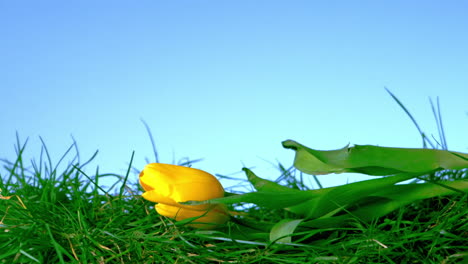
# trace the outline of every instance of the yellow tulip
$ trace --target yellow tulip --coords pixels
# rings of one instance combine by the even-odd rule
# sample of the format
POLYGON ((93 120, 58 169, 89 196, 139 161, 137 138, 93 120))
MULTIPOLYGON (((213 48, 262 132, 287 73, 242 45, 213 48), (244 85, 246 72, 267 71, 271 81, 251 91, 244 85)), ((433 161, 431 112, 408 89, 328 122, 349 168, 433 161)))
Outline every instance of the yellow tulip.
POLYGON ((145 199, 157 203, 155 207, 156 211, 161 215, 174 219, 178 221, 194 217, 199 217, 194 220, 189 225, 196 228, 209 229, 215 228, 224 223, 229 219, 227 207, 223 204, 209 205, 186 205, 180 204, 180 202, 193 201, 201 201, 216 198, 224 197, 224 190, 220 182, 212 175, 204 171, 192 168, 182 166, 158 163, 152 163, 145 166, 139 177, 140 183, 145 191, 141 196, 145 199))

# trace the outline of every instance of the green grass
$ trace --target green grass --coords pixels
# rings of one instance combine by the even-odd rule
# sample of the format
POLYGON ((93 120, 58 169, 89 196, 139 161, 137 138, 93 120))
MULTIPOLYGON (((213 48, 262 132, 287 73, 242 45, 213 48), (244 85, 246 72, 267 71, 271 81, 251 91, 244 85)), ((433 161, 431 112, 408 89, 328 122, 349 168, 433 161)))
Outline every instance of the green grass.
MULTIPOLYGON (((297 230, 290 244, 276 244, 268 242, 268 233, 254 226, 257 238, 253 240, 250 232, 248 240, 241 236, 246 229, 239 230, 239 225, 232 221, 223 229, 216 231, 200 231, 177 224, 160 216, 152 209, 153 204, 140 198, 142 192, 135 180, 138 176, 129 169, 127 175, 105 174, 95 173, 91 176, 84 173, 86 162, 80 164, 72 146, 62 158, 62 162, 69 161, 69 165, 58 166, 51 163, 45 146, 38 161, 27 164, 22 158, 27 145, 18 143, 16 161, 3 161, 4 172, 0 182, 0 263, 459 263, 468 259, 468 227, 466 195, 462 194, 423 200, 400 209, 371 223, 355 222, 346 227, 340 228, 297 230), (99 184, 104 177, 115 177, 118 184, 111 190, 104 190, 99 184)), ((268 227, 282 219, 290 217, 289 213, 283 210, 274 211, 251 207, 244 210, 249 216, 242 221, 264 222, 263 227, 268 227)), ((305 188, 303 184, 291 175, 284 174, 279 178, 289 186, 305 188)), ((453 172, 443 177, 459 177, 461 173, 466 179, 466 172, 453 172)))
MULTIPOLYGON (((157 214, 152 203, 141 198, 142 189, 137 183, 138 175, 132 167, 133 154, 126 175, 102 174, 97 170, 90 174, 89 163, 98 154, 81 163, 77 145, 73 144, 64 154, 57 164, 53 164, 44 143, 37 159, 27 163, 24 159, 27 143, 21 143, 17 138, 17 160, 1 160, 0 179, 0 263, 445 263, 468 263, 468 218, 467 193, 456 192, 452 195, 421 200, 412 203, 370 222, 356 220, 343 227, 325 228, 297 228, 290 243, 270 243, 270 229, 276 222, 296 217, 283 209, 274 210, 258 207, 235 207, 244 214, 236 217, 222 229, 211 231, 196 230, 174 222, 157 214), (104 189, 102 180, 109 177, 113 178, 116 184, 104 189)), ((321 186, 316 176, 305 176, 279 164, 277 182, 290 188, 305 190, 311 179, 321 186)), ((411 119, 421 135, 423 146, 447 149, 438 102, 437 111, 431 102, 440 137, 437 141, 426 136, 409 112, 397 98, 389 92, 411 119)), ((420 178, 416 181, 467 180, 468 169, 442 171, 420 178)), ((156 161, 158 156, 152 139, 156 161)))

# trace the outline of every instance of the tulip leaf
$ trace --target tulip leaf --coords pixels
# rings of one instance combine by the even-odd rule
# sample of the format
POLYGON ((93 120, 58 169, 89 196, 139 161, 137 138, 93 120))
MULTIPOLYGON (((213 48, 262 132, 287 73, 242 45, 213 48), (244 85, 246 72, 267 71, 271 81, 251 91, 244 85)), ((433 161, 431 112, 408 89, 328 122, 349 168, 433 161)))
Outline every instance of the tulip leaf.
POLYGON ((275 224, 272 228, 270 232, 270 241, 272 242, 287 243, 291 243, 291 236, 294 232, 296 228, 303 220, 304 219, 297 219, 293 220, 289 219, 284 219, 279 222, 275 224))
POLYGON ((379 176, 401 173, 424 173, 444 169, 459 169, 468 168, 468 154, 450 151, 433 149, 399 148, 382 147, 369 145, 356 145, 352 147, 347 146, 341 149, 336 150, 322 151, 309 148, 298 143, 292 140, 287 140, 282 143, 284 148, 293 149, 296 153, 294 163, 295 167, 304 173, 317 175, 335 173, 353 172, 379 176))
POLYGON ((243 203, 252 203, 266 208, 277 209, 283 208, 308 219, 322 217, 342 207, 350 204, 394 184, 419 176, 421 174, 406 173, 358 182, 348 184, 340 186, 313 190, 296 190, 285 187, 257 176, 251 170, 245 169, 249 179, 255 184, 258 191, 254 192, 212 199, 207 201, 190 201, 181 204, 194 205, 210 203, 224 203, 228 204, 243 203))
POLYGON ((188 205, 213 204, 220 203, 228 204, 247 203, 252 203, 264 207, 274 209, 289 207, 297 204, 302 203, 314 197, 315 196, 311 193, 303 191, 290 190, 290 191, 275 192, 273 191, 260 191, 228 196, 220 198, 216 198, 205 201, 193 201, 181 202, 181 204, 188 205))
POLYGON ((319 218, 302 222, 301 226, 317 228, 341 227, 350 221, 355 220, 363 221, 367 222, 387 214, 402 206, 407 205, 418 200, 441 196, 456 194, 460 192, 468 193, 468 181, 464 180, 456 180, 458 181, 432 183, 396 185, 391 186, 375 193, 371 196, 367 196, 349 206, 339 214, 335 216, 319 218))
POLYGON ((258 191, 248 193, 235 195, 235 193, 225 197, 212 199, 205 201, 189 201, 180 204, 191 205, 196 205, 210 203, 223 203, 227 204, 244 203, 252 203, 267 208, 276 209, 289 207, 297 205, 314 198, 318 198, 324 192, 321 190, 303 191, 289 188, 272 181, 261 178, 256 175, 249 169, 243 168, 246 173, 248 179, 256 189, 258 191))
POLYGON ((464 180, 459 180, 455 181, 451 181, 437 182, 437 184, 431 183, 416 184, 396 185, 376 193, 376 197, 382 197, 389 200, 385 203, 377 205, 381 210, 376 210, 372 208, 372 204, 364 206, 364 208, 355 210, 361 215, 363 215, 365 220, 370 220, 373 218, 384 215, 400 207, 411 203, 417 200, 460 193, 468 194, 468 181, 464 180))
POLYGON ((261 178, 254 174, 251 170, 247 168, 245 168, 241 169, 245 172, 249 181, 254 187, 257 191, 280 191, 278 192, 285 191, 289 192, 294 191, 298 191, 279 184, 275 182, 271 181, 261 178))
POLYGON ((300 204, 295 207, 290 208, 291 211, 302 215, 307 218, 316 218, 321 217, 339 208, 353 203, 367 196, 372 195, 377 192, 383 190, 403 181, 408 180, 420 175, 421 174, 407 173, 397 174, 397 175, 351 183, 349 184, 317 190, 322 192, 320 196, 316 199, 312 199, 302 204, 300 204))

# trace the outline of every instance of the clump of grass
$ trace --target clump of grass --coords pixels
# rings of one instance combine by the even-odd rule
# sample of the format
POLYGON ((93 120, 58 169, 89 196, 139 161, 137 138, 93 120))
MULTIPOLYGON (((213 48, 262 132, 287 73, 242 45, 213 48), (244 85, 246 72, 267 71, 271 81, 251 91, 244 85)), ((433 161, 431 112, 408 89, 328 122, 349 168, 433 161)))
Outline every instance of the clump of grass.
MULTIPOLYGON (((48 158, 26 165, 22 157, 27 144, 18 144, 16 161, 2 161, 5 174, 1 174, 0 189, 0 263, 246 263, 457 263, 468 257, 467 234, 468 226, 466 196, 461 194, 448 197, 424 200, 402 208, 383 218, 378 219, 371 223, 356 222, 348 227, 310 230, 305 234, 298 230, 298 240, 293 239, 293 243, 280 245, 267 242, 268 233, 260 228, 252 227, 253 232, 258 233, 258 239, 245 240, 236 230, 238 226, 231 222, 225 230, 201 231, 181 226, 157 215, 151 204, 141 198, 139 186, 128 178, 137 177, 129 172, 124 176, 97 173, 91 176, 84 173, 86 163, 72 162, 59 173, 48 158), (118 185, 114 194, 98 185, 103 177, 116 177, 118 185)), ((273 211, 251 206, 245 211, 253 220, 273 223, 289 216, 282 210, 273 211)), ((277 179, 286 182, 301 189, 303 184, 290 175, 284 175, 277 179)), ((61 160, 70 156, 71 150, 61 160)), ((76 160, 76 156, 71 156, 71 161, 76 160)))
MULTIPOLYGON (((0 176, 0 263, 448 263, 462 263, 468 260, 468 238, 467 195, 463 193, 417 201, 369 223, 357 220, 344 227, 334 228, 299 229, 293 235, 291 243, 278 244, 269 242, 269 227, 283 219, 293 217, 290 213, 282 209, 272 210, 256 206, 247 207, 242 210, 245 217, 232 219, 224 229, 207 231, 193 229, 159 216, 153 209, 153 204, 141 198, 142 191, 136 180, 138 176, 131 171, 132 156, 126 175, 101 173, 97 170, 92 174, 87 174, 89 164, 95 156, 84 162, 80 161, 78 149, 75 142, 64 154, 57 164, 53 163, 44 143, 37 161, 26 162, 23 157, 27 146, 17 138, 17 157, 15 161, 2 160, 2 170, 0 176), (104 189, 100 184, 105 177, 115 177, 115 185, 104 189)), ((304 190, 308 188, 300 174, 279 164, 279 175, 277 182, 294 189, 304 190)), ((421 180, 450 179, 467 179, 467 170, 444 171, 421 180)), ((418 127, 425 145, 437 146, 418 127)), ((446 141, 442 137, 439 146, 446 149, 446 141)), ((319 187, 320 182, 314 178, 319 187)))

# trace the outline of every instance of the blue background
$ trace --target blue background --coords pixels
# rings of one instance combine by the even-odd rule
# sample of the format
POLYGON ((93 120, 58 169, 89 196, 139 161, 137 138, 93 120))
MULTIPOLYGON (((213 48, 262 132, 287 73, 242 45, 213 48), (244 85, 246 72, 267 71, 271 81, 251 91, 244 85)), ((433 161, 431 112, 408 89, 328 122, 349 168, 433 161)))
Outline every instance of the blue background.
MULTIPOLYGON (((242 178, 241 166, 252 167, 260 176, 273 179, 280 175, 273 164, 279 161, 289 168, 295 153, 282 148, 281 141, 291 138, 315 149, 336 149, 348 144, 371 144, 396 147, 421 147, 420 136, 409 119, 383 88, 388 87, 409 109, 425 131, 439 137, 428 99, 439 96, 449 150, 467 152, 468 112, 468 29, 467 3, 462 1, 269 1, 0 1, 0 90, 2 113, 0 117, 0 158, 15 159, 15 132, 24 140, 28 138, 27 159, 38 158, 41 144, 38 136, 43 137, 55 163, 76 138, 83 161, 99 148, 99 155, 89 169, 91 174, 98 165, 101 172, 125 173, 131 154, 135 151, 135 168, 143 168, 147 159, 154 161, 150 140, 141 119, 147 122, 153 133, 161 162, 178 162, 181 158, 204 159, 193 166, 212 172, 242 178)), ((326 186, 362 179, 352 175, 319 176, 326 186)))

